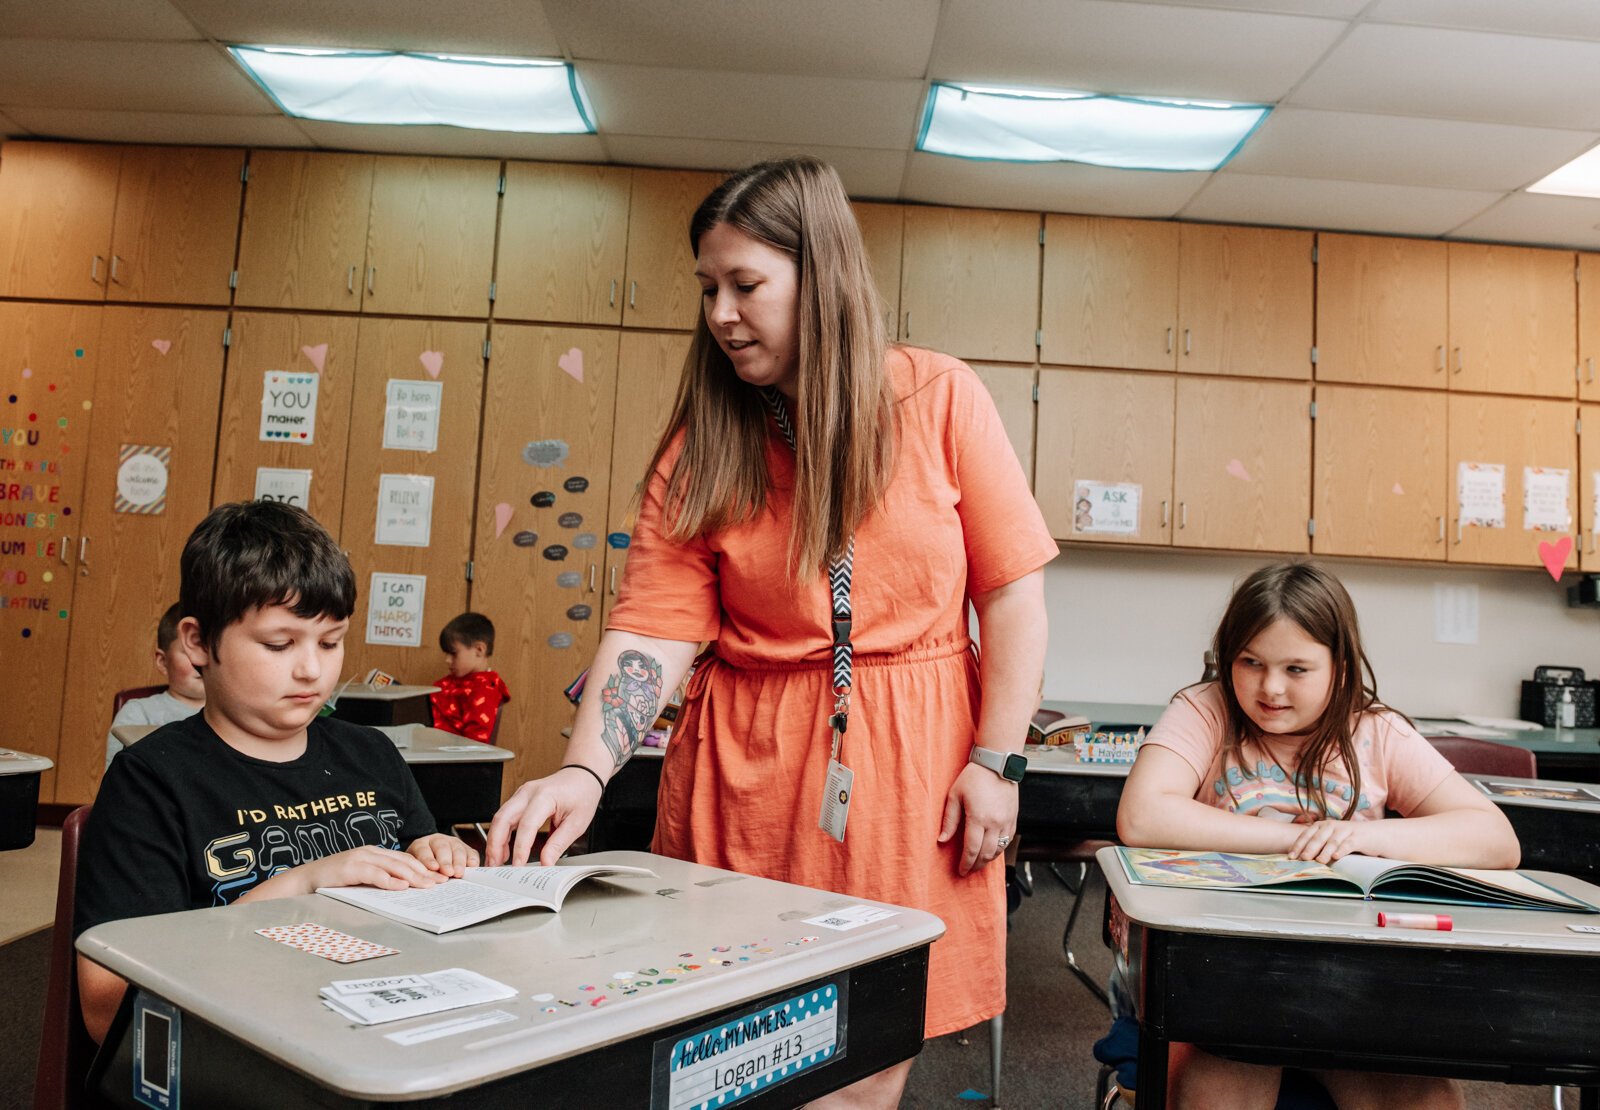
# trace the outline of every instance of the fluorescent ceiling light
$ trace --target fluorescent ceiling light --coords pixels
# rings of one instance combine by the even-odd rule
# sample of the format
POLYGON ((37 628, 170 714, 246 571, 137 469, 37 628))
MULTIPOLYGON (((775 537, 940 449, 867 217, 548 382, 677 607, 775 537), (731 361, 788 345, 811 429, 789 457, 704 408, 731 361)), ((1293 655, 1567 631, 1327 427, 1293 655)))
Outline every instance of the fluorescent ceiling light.
POLYGON ((286 113, 299 118, 359 124, 413 125, 428 124, 507 132, 579 134, 595 132, 588 102, 572 66, 562 61, 273 46, 231 46, 228 50, 286 113))
POLYGON ((1272 108, 1267 105, 1146 97, 1114 96, 1064 90, 1001 89, 989 86, 935 83, 928 100, 916 149, 970 159, 1022 162, 1075 162, 1115 168, 1170 171, 1213 170, 1228 162, 1272 108))
POLYGON ((1579 156, 1527 188, 1527 192, 1591 198, 1600 198, 1600 146, 1579 156))

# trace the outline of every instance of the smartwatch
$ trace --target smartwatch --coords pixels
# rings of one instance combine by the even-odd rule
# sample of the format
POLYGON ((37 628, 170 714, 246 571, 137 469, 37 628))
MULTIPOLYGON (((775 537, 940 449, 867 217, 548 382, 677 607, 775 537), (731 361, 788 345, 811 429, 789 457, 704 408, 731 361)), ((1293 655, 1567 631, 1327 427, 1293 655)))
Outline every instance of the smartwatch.
POLYGON ((993 772, 1005 780, 1015 783, 1021 783, 1027 767, 1027 761, 1024 755, 992 750, 974 744, 969 757, 969 762, 977 764, 993 772))

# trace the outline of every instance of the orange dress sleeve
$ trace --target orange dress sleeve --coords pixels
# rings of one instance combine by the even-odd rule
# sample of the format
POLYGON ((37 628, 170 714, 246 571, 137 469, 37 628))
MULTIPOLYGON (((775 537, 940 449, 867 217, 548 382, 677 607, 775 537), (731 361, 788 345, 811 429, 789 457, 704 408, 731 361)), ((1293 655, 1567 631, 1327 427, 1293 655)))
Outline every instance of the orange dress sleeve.
POLYGON ((663 506, 668 476, 683 447, 683 433, 679 432, 648 481, 628 550, 628 559, 616 602, 610 610, 605 627, 661 639, 701 642, 717 639, 721 626, 721 604, 718 577, 718 556, 704 535, 680 544, 662 535, 663 506))
POLYGON ((968 594, 983 593, 1022 578, 1054 559, 1060 552, 1045 523, 991 397, 976 374, 964 364, 958 363, 956 371, 943 376, 950 382, 949 435, 959 493, 956 509, 961 521, 968 568, 968 594))

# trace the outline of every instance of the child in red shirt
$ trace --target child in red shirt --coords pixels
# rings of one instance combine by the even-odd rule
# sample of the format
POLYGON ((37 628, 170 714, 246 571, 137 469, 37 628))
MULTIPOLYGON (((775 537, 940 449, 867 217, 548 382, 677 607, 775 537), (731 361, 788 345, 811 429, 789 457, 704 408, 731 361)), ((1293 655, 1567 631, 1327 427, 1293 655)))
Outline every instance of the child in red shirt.
POLYGON ((448 661, 449 673, 438 681, 439 690, 430 695, 434 727, 482 742, 491 743, 501 704, 510 700, 509 691, 500 676, 489 668, 487 660, 493 653, 495 632, 492 622, 482 614, 467 611, 452 620, 440 631, 439 644, 448 661))

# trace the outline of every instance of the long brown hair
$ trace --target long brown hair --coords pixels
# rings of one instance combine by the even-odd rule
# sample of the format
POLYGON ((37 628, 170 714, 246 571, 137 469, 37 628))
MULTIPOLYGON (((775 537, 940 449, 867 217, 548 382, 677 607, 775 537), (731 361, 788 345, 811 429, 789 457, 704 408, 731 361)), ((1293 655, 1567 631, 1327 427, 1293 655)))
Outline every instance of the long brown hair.
POLYGON ((1224 741, 1224 766, 1230 760, 1244 772, 1240 749, 1244 738, 1262 742, 1262 734, 1240 705, 1232 683, 1232 666, 1254 638, 1277 620, 1287 619, 1331 652, 1333 672, 1328 705, 1300 749, 1297 771, 1291 775, 1298 800, 1302 785, 1325 817, 1333 813, 1326 797, 1326 772, 1338 758, 1350 779, 1351 796, 1342 816, 1347 819, 1354 815, 1361 799, 1361 774, 1353 743, 1354 724, 1362 713, 1385 708, 1378 700, 1375 679, 1361 644, 1356 609, 1341 582, 1313 563, 1289 561, 1264 566, 1247 577, 1235 590, 1216 632, 1212 646, 1221 671, 1220 685, 1230 726, 1224 741))
MULTIPOLYGON (((858 226, 837 172, 817 159, 800 157, 757 164, 731 176, 708 195, 691 218, 688 235, 697 258, 702 235, 723 223, 790 256, 797 266, 798 366, 795 404, 796 475, 789 549, 790 571, 820 568, 842 553, 865 516, 880 500, 894 464, 893 396, 884 366, 886 339, 878 295, 858 226)), ((680 542, 755 515, 766 505, 771 480, 765 462, 769 415, 757 388, 739 379, 700 312, 672 414, 646 474, 653 474, 673 438, 683 429, 686 442, 667 482, 664 528, 667 538, 680 542)))

